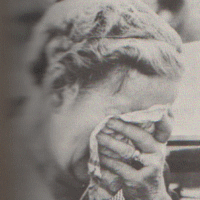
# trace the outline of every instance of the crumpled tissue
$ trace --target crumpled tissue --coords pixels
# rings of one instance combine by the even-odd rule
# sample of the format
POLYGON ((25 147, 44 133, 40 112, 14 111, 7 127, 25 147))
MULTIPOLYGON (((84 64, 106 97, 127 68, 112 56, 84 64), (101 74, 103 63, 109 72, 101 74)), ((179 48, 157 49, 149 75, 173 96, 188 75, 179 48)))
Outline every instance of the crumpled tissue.
POLYGON ((101 171, 99 155, 98 150, 98 142, 96 137, 99 132, 104 128, 109 119, 115 117, 119 118, 125 122, 132 123, 133 123, 138 126, 139 126, 151 134, 153 133, 155 128, 154 123, 160 121, 163 117, 164 115, 168 115, 168 111, 170 107, 168 104, 166 105, 155 105, 146 110, 135 111, 117 116, 111 115, 107 116, 103 121, 98 124, 91 134, 90 139, 90 158, 88 164, 88 172, 90 176, 90 182, 88 187, 81 199, 85 199, 86 194, 87 195, 89 200, 102 200, 109 199, 114 200, 119 199, 121 200, 125 198, 123 198, 123 194, 121 190, 118 193, 118 194, 113 197, 102 188, 100 186, 101 176, 101 171))

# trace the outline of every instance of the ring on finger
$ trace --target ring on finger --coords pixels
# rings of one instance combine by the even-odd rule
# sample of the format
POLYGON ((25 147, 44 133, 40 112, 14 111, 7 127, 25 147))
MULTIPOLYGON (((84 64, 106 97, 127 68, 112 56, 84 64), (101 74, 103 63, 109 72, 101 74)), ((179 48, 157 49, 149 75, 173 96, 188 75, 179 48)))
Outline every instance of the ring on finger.
POLYGON ((141 163, 141 154, 139 150, 135 150, 134 155, 133 153, 132 158, 136 161, 140 161, 141 163))

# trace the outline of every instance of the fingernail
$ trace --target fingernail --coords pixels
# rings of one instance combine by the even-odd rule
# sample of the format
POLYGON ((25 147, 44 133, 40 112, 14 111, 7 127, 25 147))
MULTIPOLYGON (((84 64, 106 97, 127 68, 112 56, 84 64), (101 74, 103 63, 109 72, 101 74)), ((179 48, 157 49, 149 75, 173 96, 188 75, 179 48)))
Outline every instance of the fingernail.
POLYGON ((102 130, 103 133, 108 134, 113 134, 114 132, 114 130, 107 128, 109 127, 104 127, 102 130))
POLYGON ((110 119, 109 120, 106 124, 107 127, 110 128, 114 128, 116 124, 117 120, 112 118, 110 119))

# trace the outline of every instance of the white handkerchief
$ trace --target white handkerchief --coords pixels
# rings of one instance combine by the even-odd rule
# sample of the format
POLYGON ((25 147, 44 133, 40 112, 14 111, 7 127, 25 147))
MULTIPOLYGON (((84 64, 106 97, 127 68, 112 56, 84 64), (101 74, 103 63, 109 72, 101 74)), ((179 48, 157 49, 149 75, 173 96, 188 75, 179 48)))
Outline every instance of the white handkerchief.
MULTIPOLYGON (((99 156, 98 149, 97 134, 103 129, 110 118, 114 117, 114 115, 110 115, 105 118, 100 124, 98 124, 91 134, 90 139, 90 158, 88 164, 88 172, 90 176, 90 182, 86 192, 89 197, 89 200, 97 200, 108 199, 112 199, 112 196, 102 189, 99 185, 101 178, 101 172, 99 156)), ((117 116, 117 117, 126 122, 128 122, 136 124, 144 129, 150 133, 154 133, 154 123, 159 121, 161 120, 163 116, 168 114, 169 105, 155 105, 146 110, 136 111, 124 114, 117 116)), ((122 194, 121 190, 120 193, 122 194)), ((84 197, 81 198, 84 199, 84 197)))

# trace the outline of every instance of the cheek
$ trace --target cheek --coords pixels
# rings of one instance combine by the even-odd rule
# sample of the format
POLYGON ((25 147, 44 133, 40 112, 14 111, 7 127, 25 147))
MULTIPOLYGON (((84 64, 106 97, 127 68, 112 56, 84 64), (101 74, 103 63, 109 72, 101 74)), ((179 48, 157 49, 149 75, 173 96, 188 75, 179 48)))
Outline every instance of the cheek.
POLYGON ((77 113, 75 114, 76 118, 75 121, 77 121, 80 131, 88 132, 92 133, 91 132, 109 113, 107 109, 109 108, 110 102, 109 98, 107 96, 98 94, 93 94, 82 103, 77 109, 77 113))
MULTIPOLYGON (((95 112, 91 110, 88 109, 87 111, 85 110, 84 114, 79 115, 76 119, 76 123, 74 128, 75 132, 74 130, 73 141, 76 143, 73 145, 77 147, 74 149, 72 163, 74 163, 76 165, 75 163, 79 162, 85 155, 88 155, 89 149, 89 144, 90 136, 95 127, 104 119, 105 115, 102 115, 101 112, 95 112)), ((88 157, 86 160, 87 161, 88 157)))
POLYGON ((130 79, 129 80, 124 86, 124 90, 121 92, 121 96, 126 100, 127 104, 127 108, 131 106, 131 111, 146 109, 156 104, 164 104, 173 103, 176 97, 177 93, 177 87, 178 83, 175 81, 168 80, 164 78, 156 77, 151 78, 151 77, 139 75, 134 80, 130 79))
POLYGON ((81 146, 81 148, 88 148, 89 144, 89 140, 91 133, 94 129, 105 117, 104 111, 103 113, 100 106, 98 110, 98 106, 91 106, 90 105, 83 107, 74 117, 74 118, 72 121, 74 122, 72 126, 73 136, 73 141, 77 143, 77 146, 81 146))
POLYGON ((94 108, 95 109, 85 108, 76 118, 75 120, 77 127, 76 127, 78 132, 82 132, 90 134, 89 133, 96 127, 94 126, 98 125, 101 120, 104 119, 105 115, 105 114, 101 112, 100 107, 99 110, 94 108))
POLYGON ((155 92, 156 90, 154 97, 155 95, 154 100, 156 101, 157 99, 158 103, 160 103, 165 104, 170 103, 172 104, 175 100, 177 96, 178 92, 178 83, 170 81, 165 81, 167 82, 162 82, 159 84, 158 85, 155 89, 155 92))

